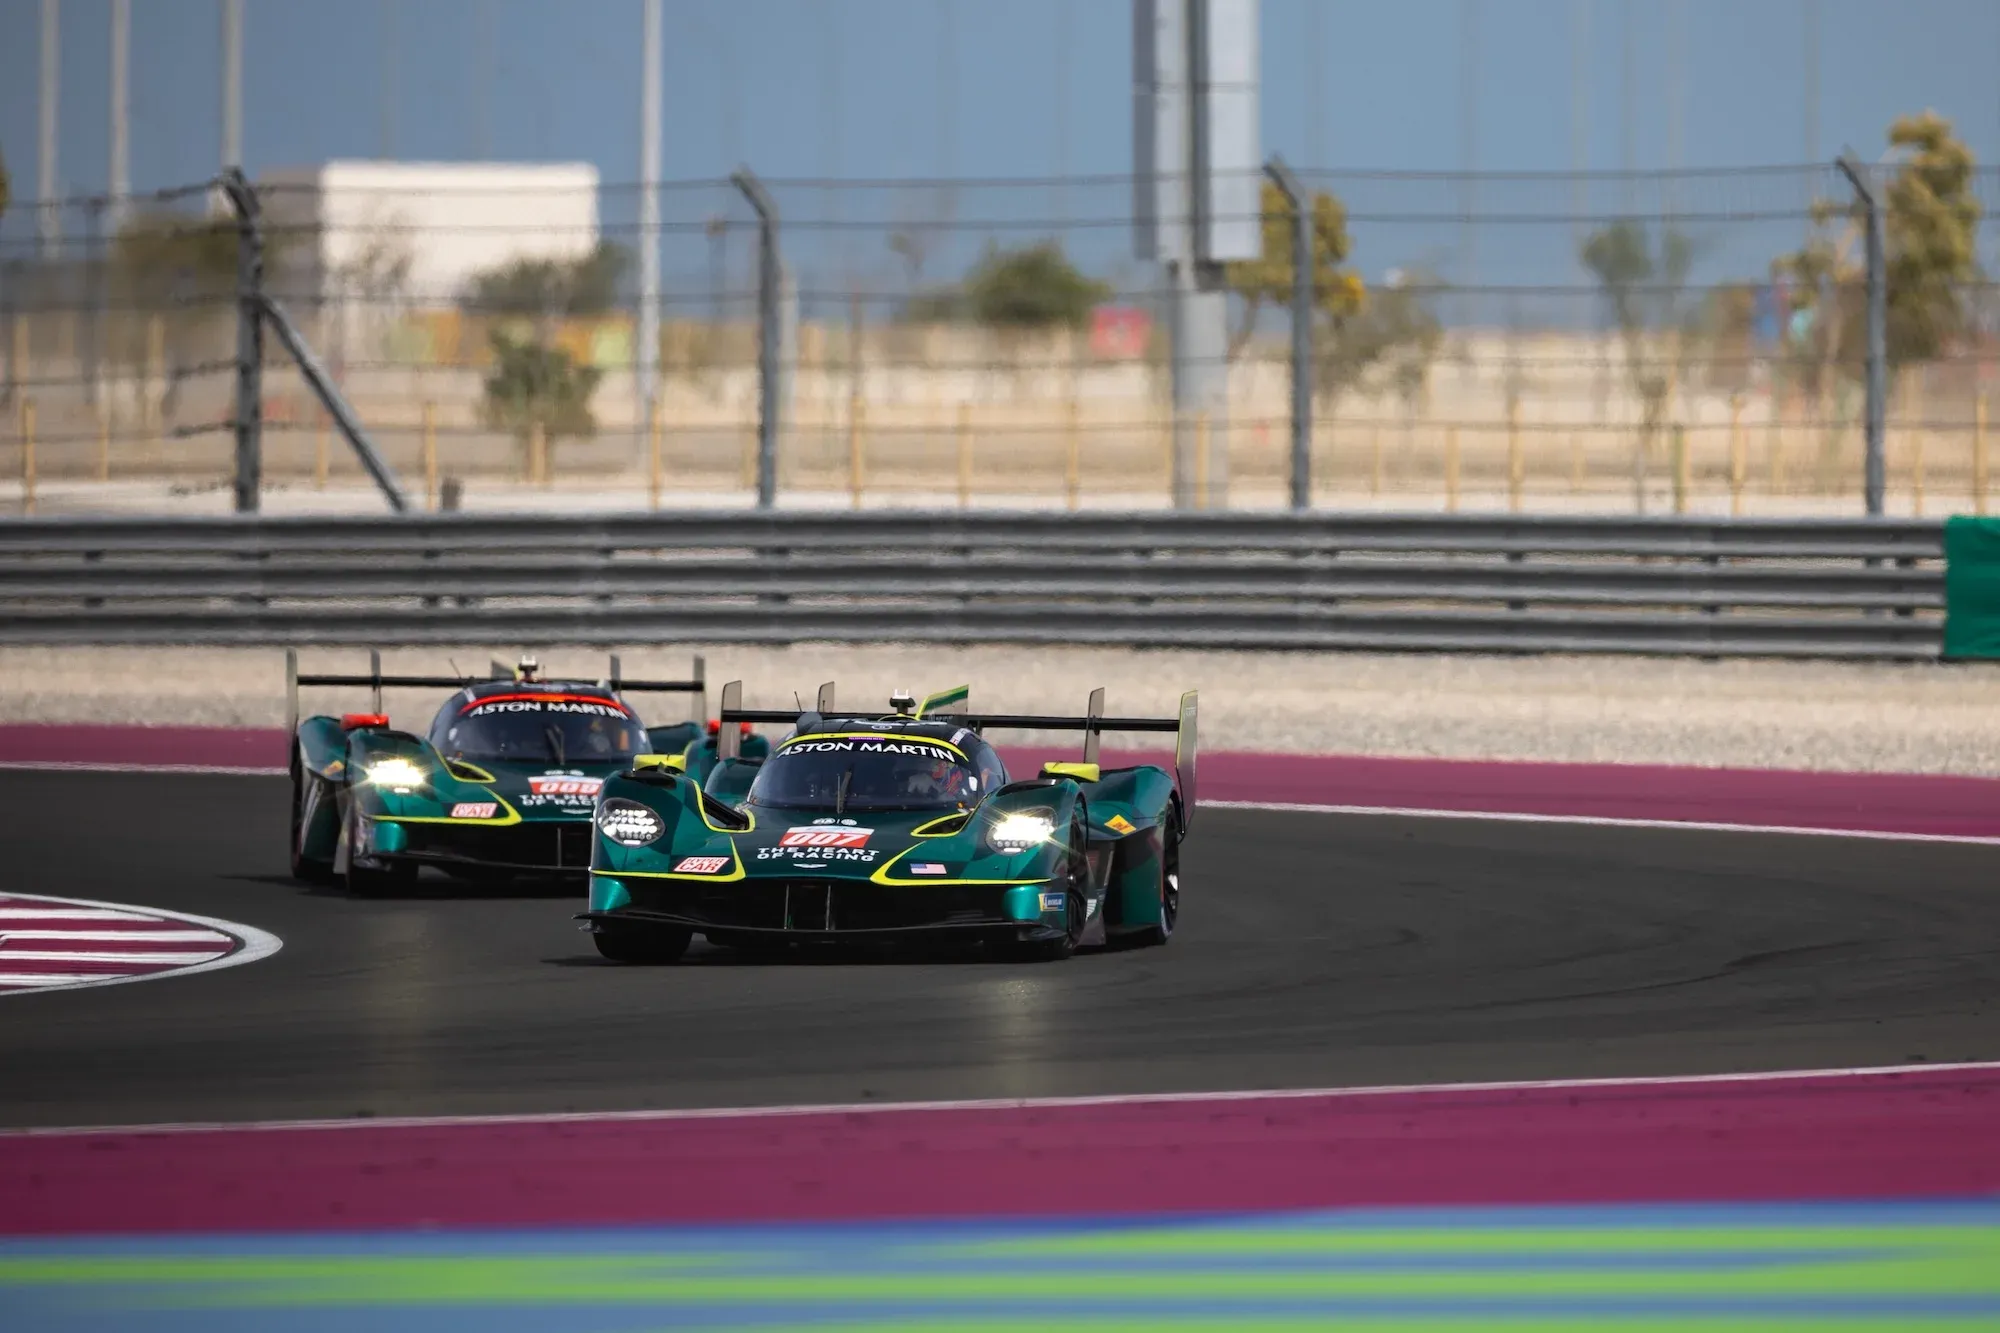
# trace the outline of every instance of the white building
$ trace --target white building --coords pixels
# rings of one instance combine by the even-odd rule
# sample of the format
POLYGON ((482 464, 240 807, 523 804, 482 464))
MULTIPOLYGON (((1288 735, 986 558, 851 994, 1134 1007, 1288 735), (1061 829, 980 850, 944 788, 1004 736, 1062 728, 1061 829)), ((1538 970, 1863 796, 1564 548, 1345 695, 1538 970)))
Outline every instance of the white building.
POLYGON ((385 328, 406 309, 439 309, 455 305, 472 276, 518 259, 576 260, 590 253, 599 242, 598 172, 591 164, 474 164, 335 161, 317 167, 267 172, 258 181, 267 232, 279 241, 282 263, 271 284, 275 295, 298 305, 319 304, 323 329, 338 345, 323 350, 338 358, 365 354, 370 331, 385 328))

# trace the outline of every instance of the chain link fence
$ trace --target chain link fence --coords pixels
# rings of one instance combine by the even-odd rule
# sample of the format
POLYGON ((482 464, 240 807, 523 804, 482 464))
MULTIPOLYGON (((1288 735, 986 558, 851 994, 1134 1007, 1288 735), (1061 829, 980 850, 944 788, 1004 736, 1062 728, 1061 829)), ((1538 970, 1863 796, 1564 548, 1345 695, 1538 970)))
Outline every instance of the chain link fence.
MULTIPOLYGON (((1308 191, 1337 203, 1314 328, 1313 502, 1320 507, 1786 515, 1859 511, 1863 470, 1863 254, 1849 184, 1832 166, 1659 174, 1530 175, 1300 172, 1308 191)), ((428 189, 336 194, 325 182, 264 182, 269 292, 290 309, 395 468, 437 502, 439 478, 460 478, 471 501, 565 491, 620 506, 743 501, 754 492, 759 385, 756 219, 730 181, 673 182, 662 189, 658 235, 639 236, 637 189, 625 185, 502 188, 444 176, 428 189), (637 350, 636 246, 660 245, 658 376, 649 395, 637 350)), ((772 182, 782 254, 778 489, 784 503, 1082 507, 1167 505, 1172 460, 1167 305, 1159 271, 1133 259, 1134 180, 1111 176, 1032 180, 772 182)), ((64 249, 48 254, 32 238, 37 205, 23 201, 0 227, 0 495, 61 494, 83 509, 124 488, 152 504, 166 491, 226 493, 233 464, 235 225, 202 185, 134 200, 62 200, 64 249)), ((1995 294, 1977 266, 1937 273, 1899 268, 1891 219, 1887 511, 1909 515, 1985 508, 1987 401, 1995 363, 1995 294)), ((1197 438, 1228 465, 1216 508, 1284 505, 1290 468, 1289 251, 1275 276, 1268 261, 1214 275, 1230 289, 1229 400, 1197 438)), ((263 387, 265 483, 302 503, 360 485, 361 471, 289 367, 272 364, 263 387)), ((1973 173, 1975 260, 1990 250, 1999 173, 1973 173)))

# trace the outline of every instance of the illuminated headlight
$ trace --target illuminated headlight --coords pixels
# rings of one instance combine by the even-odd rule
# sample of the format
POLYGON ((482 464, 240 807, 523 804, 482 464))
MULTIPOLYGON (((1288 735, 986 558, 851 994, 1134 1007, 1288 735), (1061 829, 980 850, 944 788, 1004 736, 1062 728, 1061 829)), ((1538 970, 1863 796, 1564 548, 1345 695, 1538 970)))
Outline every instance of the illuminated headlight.
POLYGON ((1054 821, 1049 811, 1024 811, 1003 814, 994 822, 988 835, 989 841, 997 848, 1008 851, 1020 851, 1047 841, 1054 832, 1054 821))
POLYGON ((598 827, 606 838, 622 846, 637 847, 653 843, 665 833, 665 824, 654 811, 643 804, 619 798, 607 798, 600 803, 596 816, 598 827))
POLYGON ((423 768, 409 759, 400 757, 390 757, 369 765, 366 776, 370 783, 398 790, 407 790, 424 784, 427 780, 427 774, 423 768))

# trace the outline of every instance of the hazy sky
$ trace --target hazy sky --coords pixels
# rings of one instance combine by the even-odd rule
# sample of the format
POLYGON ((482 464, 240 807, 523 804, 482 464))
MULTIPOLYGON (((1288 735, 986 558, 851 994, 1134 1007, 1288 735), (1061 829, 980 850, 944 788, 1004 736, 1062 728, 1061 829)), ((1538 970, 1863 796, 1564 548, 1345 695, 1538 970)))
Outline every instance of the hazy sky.
MULTIPOLYGON (((1590 167, 1738 166, 1803 162, 1808 152, 1808 16, 1817 12, 1819 160, 1848 144, 1872 156, 1892 116, 1932 107, 1952 117, 1983 162, 2000 159, 2000 0, 1262 0, 1264 145, 1303 167, 1524 171, 1568 169, 1581 91, 1590 167), (1587 61, 1574 55, 1579 16, 1588 16, 1587 61)), ((670 178, 716 178, 745 161, 768 178, 1113 175, 1131 171, 1131 0, 666 0, 665 173, 670 178)), ((609 185, 637 176, 640 0, 248 0, 245 146, 250 171, 343 158, 589 160, 609 185)), ((987 240, 1020 241, 1056 218, 1097 220, 1063 232, 1073 255, 1119 282, 1140 280, 1122 222, 1130 192, 1112 182, 1093 187, 780 193, 792 229, 786 251, 808 271, 868 269, 870 284, 900 280, 880 230, 802 234, 800 218, 838 214, 847 225, 930 213, 975 221, 938 248, 927 276, 966 262, 987 240)), ((1443 182, 1348 181, 1339 186, 1354 215, 1360 262, 1372 277, 1414 263, 1484 283, 1548 282, 1573 270, 1574 234, 1566 223, 1483 222, 1476 235, 1450 220, 1460 210, 1556 214, 1578 199, 1561 182, 1486 182, 1474 198, 1443 182)), ((131 178, 139 190, 203 179, 219 156, 219 0, 133 0, 131 178)), ((102 190, 107 156, 107 0, 63 0, 61 183, 74 191, 102 190)), ((1804 186, 1718 180, 1687 187, 1679 206, 1729 214, 1703 229, 1705 269, 1754 274, 1795 237, 1804 194, 1842 189, 1831 175, 1804 186)), ((37 0, 0 0, 0 139, 21 201, 35 193, 37 0)), ((701 220, 743 211, 725 188, 672 195, 663 245, 670 282, 689 289, 710 281, 701 220)), ((609 189, 602 206, 611 234, 629 236, 633 196, 609 189)), ((1632 208, 1632 194, 1606 185, 1590 210, 1632 208)), ((18 207, 3 230, 22 239, 33 225, 18 207)))
MULTIPOLYGON (((1129 170, 1130 0, 667 0, 666 166, 669 177, 715 177, 741 158, 769 176, 1031 175, 1129 170)), ((640 0, 247 0, 246 150, 252 169, 342 157, 473 158, 484 143, 500 158, 593 160, 609 182, 636 176, 640 0)), ((1488 169, 1563 168, 1572 160, 1574 0, 1263 0, 1265 143, 1302 165, 1452 169, 1464 163, 1461 38, 1473 14, 1477 164, 1488 169)), ((1623 164, 1623 29, 1637 24, 1633 154, 1641 167, 1668 163, 1673 13, 1685 14, 1685 163, 1725 165, 1800 161, 1806 151, 1805 14, 1815 0, 1595 0, 1590 10, 1589 161, 1600 168, 1623 164)), ((1984 0, 1820 0, 1820 150, 1876 147, 1892 114, 1932 106, 1954 117, 1985 161, 2000 149, 2000 3, 1984 0)), ((217 161, 218 0, 133 0, 132 173, 139 188, 202 177, 217 161)), ((73 189, 101 188, 106 166, 108 0, 63 0, 61 182, 73 189)), ((21 197, 34 192, 37 0, 0 0, 0 140, 21 197)))

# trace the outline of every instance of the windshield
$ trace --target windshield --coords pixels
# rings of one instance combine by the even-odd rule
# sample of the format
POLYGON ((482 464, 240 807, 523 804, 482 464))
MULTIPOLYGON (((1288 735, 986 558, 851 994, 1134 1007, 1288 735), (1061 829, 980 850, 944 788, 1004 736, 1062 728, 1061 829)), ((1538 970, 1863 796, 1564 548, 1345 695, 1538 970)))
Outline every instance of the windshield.
POLYGON ((981 784, 964 756, 949 746, 916 738, 805 738, 789 742, 761 767, 746 798, 747 805, 836 812, 901 809, 958 808, 976 802, 981 784))
POLYGON ((560 764, 614 762, 645 751, 645 736, 639 720, 613 701, 585 696, 553 695, 545 696, 491 696, 468 703, 434 730, 433 741, 447 759, 489 760, 560 764))

